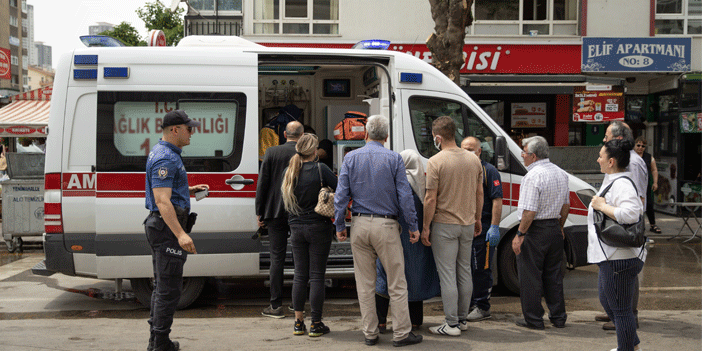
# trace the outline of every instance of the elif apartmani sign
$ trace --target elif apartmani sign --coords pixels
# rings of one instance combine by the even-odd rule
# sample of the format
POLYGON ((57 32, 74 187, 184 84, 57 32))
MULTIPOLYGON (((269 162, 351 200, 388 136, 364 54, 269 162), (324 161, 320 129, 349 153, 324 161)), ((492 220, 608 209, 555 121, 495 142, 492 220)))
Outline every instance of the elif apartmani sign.
POLYGON ((691 38, 583 38, 582 53, 582 72, 686 72, 691 70, 691 38))

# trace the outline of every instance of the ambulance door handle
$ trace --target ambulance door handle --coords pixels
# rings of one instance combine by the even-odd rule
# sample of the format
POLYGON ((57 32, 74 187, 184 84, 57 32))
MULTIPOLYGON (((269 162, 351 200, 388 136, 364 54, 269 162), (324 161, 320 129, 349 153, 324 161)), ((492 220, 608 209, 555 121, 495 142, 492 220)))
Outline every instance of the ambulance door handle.
POLYGON ((255 180, 251 179, 247 179, 240 175, 234 175, 233 177, 225 181, 225 183, 229 185, 235 190, 239 190, 243 189, 245 185, 253 184, 255 180))

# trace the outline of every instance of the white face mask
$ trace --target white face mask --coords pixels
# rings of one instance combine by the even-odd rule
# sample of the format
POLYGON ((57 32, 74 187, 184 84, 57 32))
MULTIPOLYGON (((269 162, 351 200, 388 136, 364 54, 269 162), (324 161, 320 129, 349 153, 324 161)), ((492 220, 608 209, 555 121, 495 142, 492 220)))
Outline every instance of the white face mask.
POLYGON ((437 137, 435 136, 433 140, 435 148, 440 151, 441 151, 441 143, 437 141, 437 137))

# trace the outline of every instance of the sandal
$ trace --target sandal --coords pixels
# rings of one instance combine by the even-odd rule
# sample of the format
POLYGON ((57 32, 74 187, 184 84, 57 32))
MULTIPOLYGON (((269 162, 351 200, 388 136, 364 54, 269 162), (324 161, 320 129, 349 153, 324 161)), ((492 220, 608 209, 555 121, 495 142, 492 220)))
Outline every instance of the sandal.
POLYGON ((657 233, 661 233, 661 229, 655 225, 651 225, 650 230, 652 232, 657 233))

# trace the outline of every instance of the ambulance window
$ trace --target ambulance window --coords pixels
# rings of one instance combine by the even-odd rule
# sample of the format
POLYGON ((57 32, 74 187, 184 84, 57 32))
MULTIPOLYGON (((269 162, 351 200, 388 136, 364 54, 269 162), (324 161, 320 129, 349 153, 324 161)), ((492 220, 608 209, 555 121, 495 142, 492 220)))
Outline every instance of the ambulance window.
POLYGON ((456 129, 455 138, 458 146, 466 136, 474 136, 481 140, 483 151, 481 157, 488 162, 492 163, 494 155, 494 140, 495 136, 482 122, 475 113, 466 106, 458 102, 446 99, 441 99, 432 97, 414 96, 409 99, 409 105, 414 137, 418 151, 424 157, 429 158, 439 152, 434 146, 431 130, 433 121, 437 118, 443 116, 451 116, 456 124, 456 129))
POLYGON ((158 143, 163 131, 160 127, 164 114, 177 108, 186 111, 191 119, 201 122, 201 126, 194 129, 190 145, 183 148, 182 158, 187 170, 193 172, 204 171, 223 172, 235 170, 241 158, 245 115, 245 98, 244 94, 230 93, 98 92, 98 125, 96 170, 101 171, 138 171, 144 169, 146 157, 154 145, 158 143))

